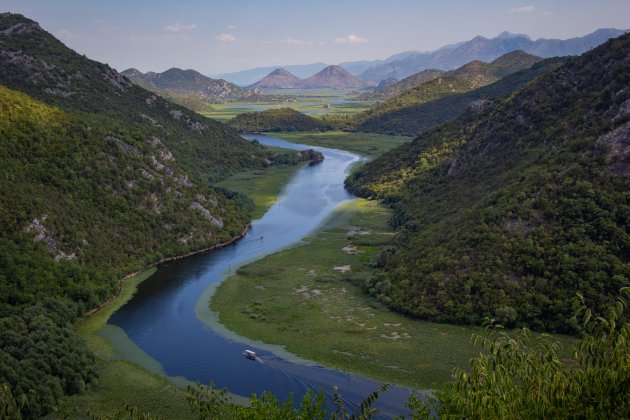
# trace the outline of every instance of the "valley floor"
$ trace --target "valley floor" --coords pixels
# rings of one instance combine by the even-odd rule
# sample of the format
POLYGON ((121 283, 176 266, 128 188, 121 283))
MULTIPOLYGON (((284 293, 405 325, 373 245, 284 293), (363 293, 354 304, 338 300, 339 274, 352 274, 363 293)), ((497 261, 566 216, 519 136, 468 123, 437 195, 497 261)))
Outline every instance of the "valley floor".
MULTIPOLYGON (((381 248, 387 245, 393 234, 388 226, 389 211, 375 202, 357 199, 337 211, 326 226, 305 240, 305 244, 272 255, 243 267, 219 287, 211 302, 212 309, 218 313, 221 322, 240 335, 270 343, 285 345, 289 352, 334 368, 389 382, 421 389, 435 388, 449 381, 454 367, 467 368, 470 358, 481 350, 470 343, 471 334, 484 334, 484 328, 422 322, 390 311, 364 292, 361 286, 372 273, 371 264, 381 248)), ((568 355, 572 338, 557 336, 564 347, 563 353, 568 355)))

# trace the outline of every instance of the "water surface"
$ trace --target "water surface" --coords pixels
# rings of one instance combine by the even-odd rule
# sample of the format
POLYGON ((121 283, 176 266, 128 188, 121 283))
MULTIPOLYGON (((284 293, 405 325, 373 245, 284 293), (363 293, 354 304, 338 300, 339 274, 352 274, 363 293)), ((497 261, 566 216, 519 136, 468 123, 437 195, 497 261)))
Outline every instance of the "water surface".
MULTIPOLYGON (((359 156, 343 151, 296 144, 266 135, 248 135, 249 140, 255 138, 265 145, 301 150, 312 148, 323 153, 325 157, 323 162, 300 169, 287 186, 277 203, 260 219, 253 222, 251 229, 244 238, 233 245, 210 253, 198 255, 160 266, 155 274, 140 284, 134 297, 111 317, 103 333, 111 339, 114 329, 118 337, 126 335, 130 340, 112 340, 122 356, 134 359, 132 354, 147 353, 153 360, 153 365, 160 366, 161 371, 171 377, 181 377, 206 384, 212 381, 217 387, 227 387, 230 392, 244 396, 270 391, 282 401, 292 392, 297 402, 308 389, 322 389, 330 395, 333 385, 337 386, 348 404, 352 406, 378 387, 380 383, 357 376, 321 367, 317 364, 294 362, 281 351, 271 352, 267 346, 253 347, 246 340, 234 335, 221 334, 215 323, 201 321, 212 317, 207 300, 211 290, 239 266, 292 245, 310 233, 326 219, 337 205, 353 197, 342 186, 351 165, 360 160, 359 156), (261 356, 257 361, 248 360, 241 354, 245 348, 251 348, 261 356)), ((402 412, 402 406, 409 394, 409 389, 393 387, 378 400, 378 407, 390 415, 402 412)), ((326 405, 332 408, 330 397, 326 405)))

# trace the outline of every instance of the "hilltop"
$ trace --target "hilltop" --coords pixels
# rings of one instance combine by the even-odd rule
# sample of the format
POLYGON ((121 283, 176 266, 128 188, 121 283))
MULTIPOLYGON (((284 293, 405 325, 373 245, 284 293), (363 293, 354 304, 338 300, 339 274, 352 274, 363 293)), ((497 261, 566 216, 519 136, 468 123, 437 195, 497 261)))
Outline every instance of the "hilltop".
POLYGON ((240 132, 265 132, 288 131, 323 131, 331 129, 331 126, 320 119, 313 118, 291 108, 283 108, 279 109, 271 109, 259 112, 244 113, 236 116, 228 122, 230 126, 240 132))
POLYGON ((444 74, 444 71, 432 69, 427 70, 423 70, 404 79, 399 81, 393 78, 381 80, 378 87, 372 92, 367 92, 360 95, 354 99, 364 101, 371 100, 384 100, 399 95, 408 90, 435 79, 444 74))
POLYGON ((393 223, 399 231, 392 248, 380 256, 379 273, 366 283, 366 289, 392 308, 414 316, 435 321, 479 324, 488 316, 507 326, 528 326, 538 330, 574 332, 572 298, 579 291, 596 312, 608 306, 621 287, 629 286, 630 224, 630 176, 630 90, 626 87, 630 71, 630 34, 608 42, 534 80, 514 94, 465 113, 460 118, 422 134, 413 141, 383 155, 356 171, 346 182, 354 193, 383 200, 394 208, 393 223))
MULTIPOLYGON (((414 115, 406 114, 410 116, 409 120, 396 118, 392 120, 391 115, 394 114, 398 115, 416 107, 448 96, 468 92, 497 81, 509 74, 517 71, 529 68, 542 59, 522 52, 518 51, 504 55, 491 63, 476 61, 468 63, 457 69, 448 72, 440 73, 436 77, 383 102, 372 109, 356 115, 353 119, 352 126, 355 130, 395 134, 418 134, 415 130, 414 115)), ((402 81, 401 85, 395 84, 384 90, 384 92, 393 92, 410 81, 402 81)), ((413 80, 427 78, 427 74, 420 74, 413 80)), ((429 77, 437 74, 429 72, 429 77)))
POLYGON ((177 68, 172 68, 161 73, 151 72, 143 73, 134 68, 125 70, 121 74, 127 77, 133 82, 149 90, 168 96, 193 96, 209 102, 239 101, 237 100, 259 101, 268 99, 259 90, 242 88, 233 83, 220 79, 212 79, 194 70, 184 70, 177 68))
POLYGON ((429 101, 391 109, 373 118, 365 118, 358 124, 351 126, 351 129, 362 132, 403 135, 416 135, 457 117, 469 110, 479 110, 488 104, 490 100, 511 94, 531 81, 562 64, 565 59, 559 58, 550 58, 535 64, 530 68, 522 70, 506 76, 491 84, 465 92, 448 95, 429 101))
POLYGON ((295 88, 299 87, 301 80, 288 71, 281 68, 276 69, 259 81, 250 86, 250 88, 275 89, 284 89, 295 88))
POLYGON ((360 88, 368 86, 368 84, 349 73, 348 71, 339 66, 331 65, 302 81, 299 85, 300 88, 312 89, 313 88, 360 88))

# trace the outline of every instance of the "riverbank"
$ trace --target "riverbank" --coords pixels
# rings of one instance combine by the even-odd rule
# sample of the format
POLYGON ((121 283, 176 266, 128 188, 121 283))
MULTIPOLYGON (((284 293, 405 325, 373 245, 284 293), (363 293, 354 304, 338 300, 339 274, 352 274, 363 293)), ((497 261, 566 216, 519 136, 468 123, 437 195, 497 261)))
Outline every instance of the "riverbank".
POLYGON ((272 133, 273 136, 292 142, 316 146, 343 150, 359 154, 366 157, 374 158, 389 150, 412 140, 412 137, 406 137, 367 133, 331 131, 329 132, 288 132, 272 133))
MULTIPOLYGON (((380 250, 388 244, 393 234, 388 225, 390 212, 376 203, 357 199, 339 209, 317 233, 305 239, 305 244, 271 255, 243 267, 219 286, 211 301, 211 307, 225 326, 240 335, 267 343, 285 346, 288 351, 304 358, 322 363, 326 366, 389 382, 421 389, 435 388, 449 381, 453 367, 467 368, 471 358, 481 350, 470 343, 471 333, 483 334, 485 330, 479 327, 438 324, 414 320, 389 310, 363 291, 362 286, 372 272, 372 265, 380 250)), ((572 339, 559 336, 567 352, 572 339)))
POLYGON ((166 419, 195 418, 195 413, 191 411, 186 401, 186 393, 166 378, 151 372, 133 363, 123 360, 116 360, 114 347, 103 337, 96 335, 96 332, 105 326, 109 317, 129 300, 135 292, 138 285, 147 278, 154 274, 157 268, 153 267, 122 282, 119 294, 105 306, 88 316, 81 319, 75 323, 75 329, 85 340, 96 356, 99 373, 99 381, 94 388, 80 395, 69 397, 60 406, 57 417, 84 417, 89 412, 94 415, 107 416, 121 409, 127 403, 145 413, 152 413, 166 419))
POLYGON ((256 220, 263 216, 268 209, 278 200, 283 188, 295 173, 306 164, 301 164, 292 166, 275 166, 251 170, 240 172, 214 185, 247 195, 255 203, 255 208, 252 215, 252 219, 256 220))
MULTIPOLYGON (((106 337, 95 334, 106 326, 108 319, 132 297, 140 283, 155 273, 159 265, 228 246, 243 237, 249 228, 249 223, 242 233, 229 241, 183 255, 162 259, 152 267, 142 272, 132 273, 121 279, 119 291, 108 302, 90 311, 82 318, 75 323, 75 330, 84 338, 96 357, 100 376, 97 386, 81 395, 73 396, 65 400, 61 406, 60 417, 67 416, 72 417, 85 415, 88 411, 94 414, 105 416, 121 409, 126 402, 144 413, 160 414, 160 418, 172 419, 195 418, 195 414, 187 404, 185 390, 166 377, 130 361, 116 359, 116 351, 106 337)), ((264 214, 276 201, 283 187, 302 165, 277 167, 248 171, 236 175, 228 180, 223 186, 250 195, 256 203, 255 217, 264 214)))

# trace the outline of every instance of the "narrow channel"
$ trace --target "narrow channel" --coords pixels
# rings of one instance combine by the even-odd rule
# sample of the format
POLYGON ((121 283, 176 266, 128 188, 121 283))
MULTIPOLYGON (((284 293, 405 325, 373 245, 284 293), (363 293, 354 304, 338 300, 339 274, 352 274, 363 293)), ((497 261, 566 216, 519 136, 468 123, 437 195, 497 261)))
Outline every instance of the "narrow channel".
MULTIPOLYGON (((299 402, 308 389, 322 389, 328 396, 327 407, 332 407, 331 394, 335 385, 351 408, 379 386, 378 382, 354 375, 322 367, 316 364, 300 362, 266 346, 255 347, 236 336, 223 333, 208 320, 208 293, 240 266, 295 244, 319 226, 341 202, 354 198, 342 186, 352 164, 360 160, 359 156, 344 151, 294 144, 268 135, 247 135, 248 140, 255 138, 263 144, 295 150, 316 149, 326 156, 323 162, 300 169, 285 188, 277 203, 260 219, 253 222, 252 227, 245 237, 233 245, 210 253, 194 256, 160 266, 155 274, 140 284, 134 297, 112 316, 101 334, 110 339, 123 358, 132 353, 128 348, 136 346, 161 366, 162 372, 171 377, 180 377, 205 384, 210 382, 235 394, 246 396, 270 391, 282 401, 293 393, 295 402, 299 402), (253 361, 242 356, 244 348, 252 348, 260 357, 253 361), (127 337, 123 340, 112 340, 114 330, 127 337)), ((410 390, 402 387, 391 387, 389 391, 381 396, 376 405, 387 417, 404 412, 403 403, 408 398, 410 390)))

